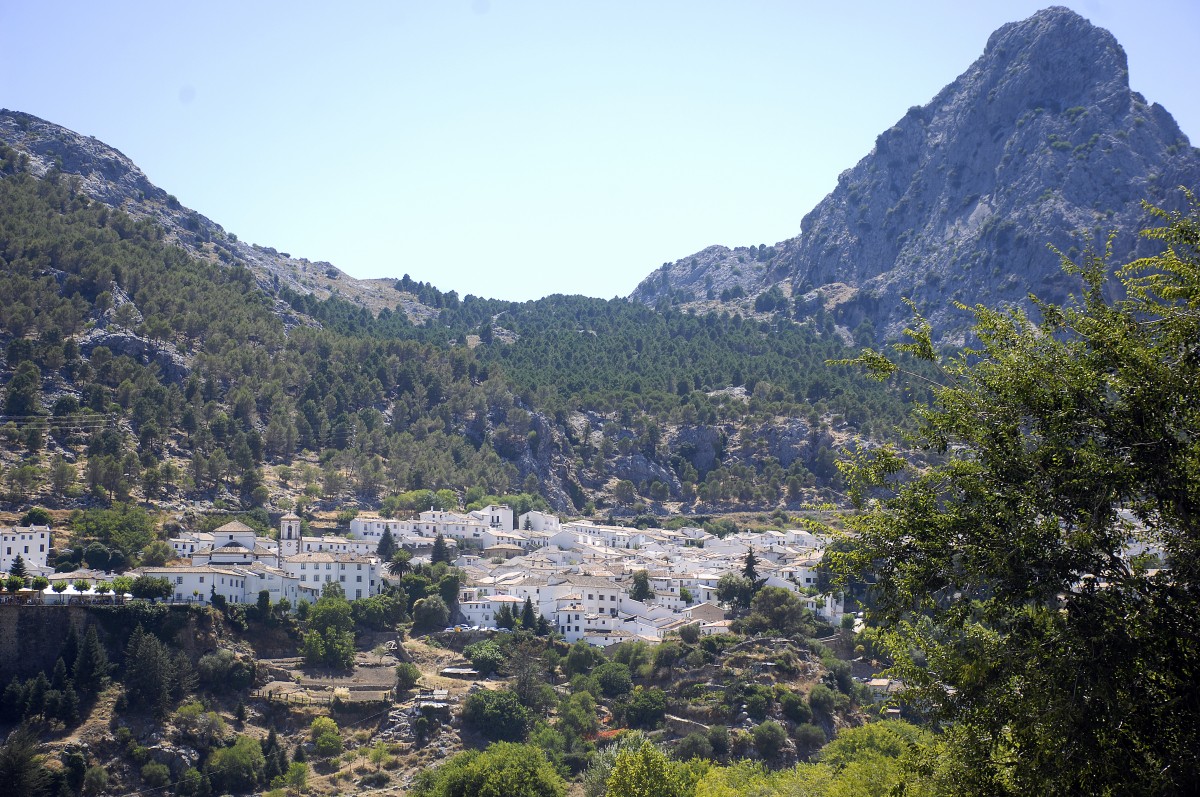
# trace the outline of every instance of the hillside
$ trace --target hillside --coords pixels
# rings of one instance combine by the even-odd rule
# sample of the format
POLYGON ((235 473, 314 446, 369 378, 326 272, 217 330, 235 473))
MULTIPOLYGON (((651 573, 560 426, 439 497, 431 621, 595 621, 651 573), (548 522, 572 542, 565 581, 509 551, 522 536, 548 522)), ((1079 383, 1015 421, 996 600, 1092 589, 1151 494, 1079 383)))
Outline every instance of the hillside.
POLYGON ((646 278, 631 297, 648 304, 747 299, 769 292, 769 303, 806 318, 831 313, 841 326, 883 339, 894 339, 911 315, 901 297, 911 297, 946 342, 960 341, 969 317, 951 305, 1025 303, 1028 292, 1051 301, 1062 301, 1077 285, 1063 274, 1051 246, 1073 257, 1090 246, 1102 252, 1110 232, 1117 263, 1150 252, 1135 235, 1145 222, 1141 201, 1172 208, 1183 207, 1178 186, 1200 186, 1200 156, 1166 110, 1130 89, 1126 54, 1111 34, 1065 8, 1051 8, 995 31, 979 59, 928 103, 914 108, 877 138, 874 148, 857 164, 840 175, 833 191, 803 218, 800 235, 770 247, 711 247, 663 267, 646 278))
POLYGON ((414 324, 407 313, 384 308, 376 313, 339 295, 323 299, 266 279, 242 264, 196 255, 158 217, 137 218, 86 196, 82 187, 93 166, 70 164, 85 175, 36 170, 26 152, 7 148, 0 157, 0 245, 4 254, 0 331, 5 385, 0 453, 10 510, 36 503, 62 508, 137 498, 168 505, 196 501, 283 509, 306 505, 376 505, 385 495, 420 489, 449 489, 465 504, 469 494, 537 493, 556 510, 631 514, 679 509, 698 513, 778 507, 832 495, 837 447, 903 422, 905 395, 822 364, 848 351, 831 328, 725 315, 660 314, 627 302, 560 296, 522 305, 458 297, 404 278, 396 291, 440 308, 437 322, 414 324))

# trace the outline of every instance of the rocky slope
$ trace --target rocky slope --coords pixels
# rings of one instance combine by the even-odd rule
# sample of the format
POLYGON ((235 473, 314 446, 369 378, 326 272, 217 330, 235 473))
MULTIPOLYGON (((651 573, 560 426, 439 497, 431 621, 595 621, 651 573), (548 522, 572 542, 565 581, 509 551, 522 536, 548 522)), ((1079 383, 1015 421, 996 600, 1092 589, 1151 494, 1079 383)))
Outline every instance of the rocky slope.
POLYGON ((1146 249, 1135 233, 1145 222, 1141 201, 1175 207, 1183 202, 1178 186, 1200 187, 1200 156, 1166 110, 1129 89, 1126 55, 1113 36, 1066 8, 1050 8, 993 33, 982 56, 928 104, 914 108, 880 136, 870 154, 840 176, 836 188, 803 219, 801 235, 768 249, 712 247, 657 270, 630 297, 653 305, 664 298, 679 302, 757 294, 776 286, 802 315, 831 311, 840 326, 870 330, 880 339, 894 338, 911 316, 900 298, 912 297, 946 342, 960 341, 968 316, 952 307, 953 302, 994 304, 1025 301, 1029 293, 1060 302, 1074 286, 1048 244, 1073 257, 1090 246, 1101 249, 1112 230, 1117 263, 1146 249))
MULTIPOLYGON (((221 263, 249 268, 264 291, 275 295, 282 286, 298 293, 325 298, 335 293, 376 312, 384 307, 402 310, 414 321, 425 319, 436 313, 409 293, 395 290, 393 280, 356 280, 327 262, 316 262, 261 246, 245 243, 210 219, 181 205, 176 198, 152 183, 129 158, 96 138, 79 134, 26 113, 0 109, 0 141, 28 156, 27 169, 39 178, 55 170, 79 181, 79 188, 92 199, 139 219, 149 218, 161 225, 169 241, 176 242, 195 256, 221 263)), ((282 302, 277 309, 282 315, 293 316, 282 302)))

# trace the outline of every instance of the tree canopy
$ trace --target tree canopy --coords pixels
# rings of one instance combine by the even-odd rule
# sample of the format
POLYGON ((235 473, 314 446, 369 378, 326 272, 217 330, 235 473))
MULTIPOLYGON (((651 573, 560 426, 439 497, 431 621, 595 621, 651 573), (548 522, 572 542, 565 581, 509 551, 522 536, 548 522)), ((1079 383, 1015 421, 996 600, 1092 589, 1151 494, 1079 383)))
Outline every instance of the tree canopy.
MULTIPOLYGON (((1200 667, 1200 600, 1196 577, 1200 562, 1200 390, 1200 209, 1190 193, 1190 214, 1147 209, 1163 225, 1143 233, 1164 251, 1117 268, 1112 282, 1104 255, 1063 266, 1082 280, 1081 296, 1062 307, 1038 303, 1039 321, 1018 310, 973 309, 979 346, 949 358, 939 356, 920 317, 903 351, 939 365, 934 406, 919 412, 919 440, 942 461, 920 471, 888 448, 845 464, 851 493, 862 511, 849 520, 859 544, 841 559, 846 573, 874 573, 873 622, 883 625, 912 704, 953 728, 953 744, 946 745, 961 774, 960 793, 1075 793, 1182 794, 1193 788, 1200 768, 1200 703, 1194 686, 1200 667)), ((867 352, 857 360, 885 378, 899 372, 898 366, 880 353, 867 352)))

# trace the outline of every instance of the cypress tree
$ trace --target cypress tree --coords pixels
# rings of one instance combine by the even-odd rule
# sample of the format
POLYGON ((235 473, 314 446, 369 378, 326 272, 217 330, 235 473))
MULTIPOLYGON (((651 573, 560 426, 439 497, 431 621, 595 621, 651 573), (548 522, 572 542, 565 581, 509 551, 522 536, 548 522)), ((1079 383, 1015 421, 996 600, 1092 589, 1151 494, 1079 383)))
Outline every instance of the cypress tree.
POLYGON ((521 616, 521 624, 524 629, 529 630, 533 630, 537 622, 532 603, 531 598, 527 596, 523 608, 521 616))
POLYGON ((447 545, 442 534, 438 533, 436 536, 431 555, 431 563, 445 562, 450 563, 450 557, 447 545))
POLYGON ((386 529, 380 539, 377 549, 377 553, 384 562, 390 561, 397 549, 397 545, 394 537, 389 529, 386 529))

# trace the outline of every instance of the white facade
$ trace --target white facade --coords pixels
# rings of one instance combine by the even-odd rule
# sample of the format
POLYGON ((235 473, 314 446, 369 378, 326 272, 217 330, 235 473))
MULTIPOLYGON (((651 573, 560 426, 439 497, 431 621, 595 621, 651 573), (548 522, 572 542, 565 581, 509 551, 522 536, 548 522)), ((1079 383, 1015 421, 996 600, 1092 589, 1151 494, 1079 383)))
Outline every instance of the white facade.
POLYGON ((547 532, 554 533, 561 530, 561 523, 557 516, 534 510, 519 516, 517 526, 519 530, 526 531, 547 532))
POLYGON ((335 582, 340 584, 349 600, 368 597, 379 594, 382 590, 381 565, 377 558, 346 554, 323 552, 297 554, 284 560, 282 570, 290 577, 297 579, 301 595, 318 596, 326 583, 335 582))
POLYGON ((39 571, 47 569, 48 552, 51 545, 51 531, 49 526, 32 526, 28 527, 8 527, 0 528, 0 569, 7 573, 18 556, 22 558, 29 571, 39 571))

